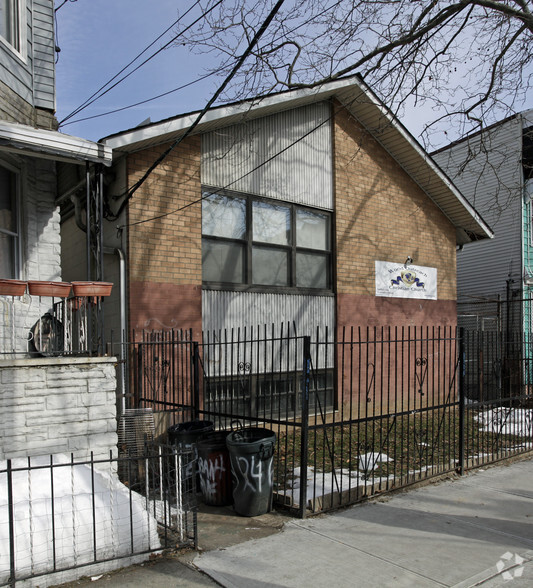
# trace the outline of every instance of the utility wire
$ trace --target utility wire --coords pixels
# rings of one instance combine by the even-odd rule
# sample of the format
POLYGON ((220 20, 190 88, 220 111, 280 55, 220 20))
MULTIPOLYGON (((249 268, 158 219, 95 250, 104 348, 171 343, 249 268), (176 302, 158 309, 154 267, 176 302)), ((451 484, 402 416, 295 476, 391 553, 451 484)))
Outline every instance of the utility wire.
MULTIPOLYGON (((228 189, 233 185, 253 173, 281 155, 306 138, 316 131, 321 127, 332 120, 333 116, 332 114, 310 130, 295 140, 278 152, 277 152, 247 172, 222 187, 210 190, 208 194, 197 199, 179 208, 157 216, 130 223, 117 226, 118 230, 128 227, 133 226, 160 219, 182 211, 192 206, 201 202, 212 195, 218 194, 228 189)), ((122 210, 122 206, 116 216, 117 219, 122 210)))
POLYGON ((215 8, 223 1, 220 0, 206 12, 201 14, 197 19, 182 31, 176 35, 171 39, 157 51, 140 64, 134 69, 120 79, 114 84, 101 92, 115 80, 128 68, 153 46, 159 40, 170 30, 184 18, 201 0, 196 0, 196 2, 140 53, 94 93, 72 112, 59 122, 59 127, 61 125, 103 96, 143 66, 161 52, 215 8))
POLYGON ((145 104, 184 89, 202 81, 214 75, 218 74, 221 70, 217 70, 209 73, 183 85, 158 95, 139 102, 103 113, 77 119, 67 122, 62 126, 66 126, 73 124, 106 116, 145 104))
POLYGON ((212 105, 224 90, 247 58, 278 12, 285 0, 278 0, 278 1, 265 20, 243 53, 237 61, 232 70, 185 133, 173 142, 155 161, 144 174, 124 195, 126 197, 121 206, 117 215, 120 213, 127 203, 155 169, 159 166, 174 149, 193 132, 212 105))
MULTIPOLYGON (((61 125, 68 126, 68 125, 95 119, 110 115, 143 105, 184 89, 221 72, 225 68, 221 67, 216 70, 209 72, 209 73, 183 85, 173 89, 144 100, 122 107, 102 113, 72 120, 61 125)), ((323 15, 339 5, 343 0, 339 0, 321 12, 311 17, 307 20, 288 31, 283 35, 272 40, 272 44, 276 43, 281 39, 291 34, 310 23, 316 18, 323 15)), ((168 28, 163 35, 169 30, 168 28)), ((72 114, 75 115, 77 111, 72 114)))
POLYGON ((68 2, 73 2, 71 3, 78 1, 76 0, 64 0, 59 6, 54 9, 54 12, 57 13, 57 11, 61 8, 68 2))

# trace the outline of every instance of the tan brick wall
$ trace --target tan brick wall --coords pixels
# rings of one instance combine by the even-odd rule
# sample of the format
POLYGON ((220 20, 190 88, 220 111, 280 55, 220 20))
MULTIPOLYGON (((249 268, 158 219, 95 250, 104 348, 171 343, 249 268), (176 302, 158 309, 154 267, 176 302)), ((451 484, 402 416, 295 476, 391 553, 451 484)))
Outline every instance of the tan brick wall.
POLYGON ((375 295, 375 260, 404 263, 409 254, 415 265, 434 267, 438 269, 438 300, 456 300, 455 230, 452 224, 394 160, 340 105, 336 104, 334 131, 335 167, 336 249, 337 293, 342 294, 363 295, 375 295))
MULTIPOLYGON (((200 137, 192 137, 177 147, 152 173, 144 184, 134 195, 129 206, 129 264, 130 282, 141 282, 202 285, 201 250, 201 202, 197 202, 201 195, 200 172, 200 137), (132 223, 159 216, 163 217, 136 225, 132 223), (192 202, 196 203, 178 212, 174 212, 192 202)), ((160 146, 131 154, 128 159, 128 185, 132 186, 144 173, 167 146, 160 146)))

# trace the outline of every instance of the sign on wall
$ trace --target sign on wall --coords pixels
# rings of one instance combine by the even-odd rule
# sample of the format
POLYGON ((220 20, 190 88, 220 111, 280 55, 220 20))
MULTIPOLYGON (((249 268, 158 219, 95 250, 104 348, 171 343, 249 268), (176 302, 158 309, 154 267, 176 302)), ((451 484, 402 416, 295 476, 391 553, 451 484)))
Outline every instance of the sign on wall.
POLYGON ((381 261, 375 261, 375 270, 376 296, 407 298, 437 300, 437 269, 433 268, 413 265, 406 265, 381 261))

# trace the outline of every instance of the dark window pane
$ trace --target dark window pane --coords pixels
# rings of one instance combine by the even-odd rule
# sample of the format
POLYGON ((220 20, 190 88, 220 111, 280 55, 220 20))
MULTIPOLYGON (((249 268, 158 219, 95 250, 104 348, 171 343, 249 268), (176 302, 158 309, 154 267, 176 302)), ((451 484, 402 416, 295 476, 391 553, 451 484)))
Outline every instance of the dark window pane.
POLYGON ((12 45, 15 49, 20 50, 19 31, 19 27, 18 0, 0 0, 0 35, 12 45))
POLYGON ((288 245, 290 241, 290 208, 286 206, 273 204, 260 201, 253 201, 253 240, 271 244, 288 245))
POLYGON ((253 246, 252 256, 252 266, 253 284, 266 285, 287 286, 289 283, 289 255, 287 251, 253 246))
POLYGON ((296 246, 301 247, 323 250, 330 250, 329 224, 329 215, 302 209, 296 209, 296 246))
POLYGON ((15 233, 17 228, 16 217, 16 206, 15 202, 16 192, 16 175, 12 172, 4 168, 0 167, 0 230, 3 229, 15 233))
POLYGON ((222 241, 203 239, 202 244, 202 276, 204 281, 232 283, 243 283, 245 274, 244 269, 244 245, 236 243, 230 243, 222 241))
POLYGON ((296 253, 296 284, 298 287, 317 288, 325 289, 329 287, 328 255, 309 253, 296 253))
POLYGON ((1 233, 0 234, 0 278, 9 279, 17 278, 16 272, 15 255, 15 248, 16 244, 14 238, 1 233))
POLYGON ((244 239, 246 234, 246 200, 243 198, 233 198, 218 194, 213 194, 202 200, 202 233, 205 235, 238 239, 244 239))

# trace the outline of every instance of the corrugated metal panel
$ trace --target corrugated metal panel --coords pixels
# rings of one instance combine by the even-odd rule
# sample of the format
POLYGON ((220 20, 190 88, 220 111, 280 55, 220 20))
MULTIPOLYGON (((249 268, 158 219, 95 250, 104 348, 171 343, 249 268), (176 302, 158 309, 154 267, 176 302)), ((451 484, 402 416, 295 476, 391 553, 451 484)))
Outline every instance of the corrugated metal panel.
POLYGON ((317 326, 321 328, 329 327, 331 334, 335 325, 335 298, 331 296, 317 296, 274 293, 256 293, 208 290, 204 290, 202 294, 202 330, 207 331, 245 327, 261 327, 266 324, 269 328, 273 323, 276 327, 290 323, 295 329, 298 336, 313 335, 316 331, 317 326))
MULTIPOLYGON (((231 341, 236 342, 228 348, 227 346, 209 345, 204 349, 204 361, 209 374, 219 376, 238 373, 238 363, 244 359, 253 357, 250 368, 252 373, 261 373, 272 371, 274 365, 286 371, 300 371, 302 367, 302 359, 301 340, 289 342, 286 337, 302 337, 308 334, 314 341, 318 326, 321 341, 326 341, 326 326, 328 340, 333 341, 335 318, 335 298, 331 296, 316 296, 218 291, 202 291, 202 307, 204 342, 214 343, 231 341)), ((334 358, 328 346, 321 345, 316 351, 315 359, 321 367, 333 367, 334 358)))
POLYGON ((53 3, 48 0, 33 0, 33 42, 34 78, 33 82, 34 88, 34 106, 53 110, 55 109, 55 71, 54 66, 55 50, 53 23, 53 3))
POLYGON ((327 102, 308 106, 283 112, 257 120, 248 121, 205 134, 202 138, 202 184, 274 198, 329 210, 333 210, 330 106, 327 102))
MULTIPOLYGON (((211 109, 196 128, 194 133, 206 133, 230 125, 271 115, 277 112, 312 104, 335 97, 341 101, 355 118, 368 130, 421 187, 457 228, 457 239, 459 243, 469 242, 469 238, 464 230, 470 231, 482 238, 490 237, 492 233, 490 229, 437 166, 431 158, 357 75, 314 88, 291 91, 211 109)), ((119 151, 131 152, 178 138, 196 120, 198 113, 187 114, 109 136, 104 143, 119 151)))
POLYGON ((435 159, 447 173, 455 184, 492 227, 495 234, 494 239, 470 243, 457 255, 458 293, 459 297, 466 295, 489 296, 499 294, 505 295, 506 281, 509 277, 520 280, 522 273, 522 219, 521 122, 519 118, 514 118, 494 127, 482 135, 477 135, 436 154, 435 159))

